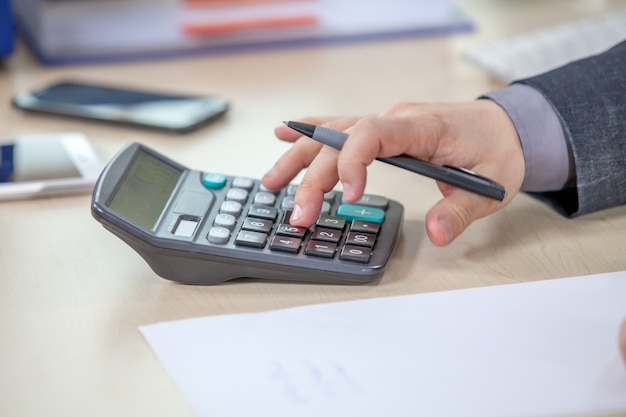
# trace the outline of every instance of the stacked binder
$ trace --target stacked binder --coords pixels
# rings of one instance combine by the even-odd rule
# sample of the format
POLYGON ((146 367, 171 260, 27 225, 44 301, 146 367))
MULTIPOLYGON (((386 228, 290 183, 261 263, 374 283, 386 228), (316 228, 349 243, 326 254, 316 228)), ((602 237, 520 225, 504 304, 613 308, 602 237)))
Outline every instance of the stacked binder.
POLYGON ((13 52, 14 44, 14 37, 12 19, 9 0, 0 0, 0 59, 9 56, 13 52))
POLYGON ((43 63, 50 64, 113 61, 171 56, 193 53, 217 53, 287 46, 305 45, 406 36, 428 35, 470 30, 472 23, 448 1, 438 0, 281 0, 13 0, 13 7, 18 26, 26 41, 43 63))

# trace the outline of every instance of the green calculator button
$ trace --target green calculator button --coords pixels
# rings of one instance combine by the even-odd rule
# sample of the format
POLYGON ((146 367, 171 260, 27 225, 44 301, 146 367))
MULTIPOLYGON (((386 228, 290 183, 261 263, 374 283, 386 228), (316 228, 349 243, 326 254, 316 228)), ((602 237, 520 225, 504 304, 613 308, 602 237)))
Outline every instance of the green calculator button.
POLYGON ((343 204, 339 206, 336 214, 337 216, 346 218, 349 222, 355 219, 374 222, 379 223, 383 223, 385 216, 385 211, 381 209, 377 208, 351 204, 343 204))
POLYGON ((203 176, 202 182, 205 187, 211 189, 220 189, 224 187, 227 181, 227 177, 225 175, 221 174, 212 173, 208 173, 203 176))

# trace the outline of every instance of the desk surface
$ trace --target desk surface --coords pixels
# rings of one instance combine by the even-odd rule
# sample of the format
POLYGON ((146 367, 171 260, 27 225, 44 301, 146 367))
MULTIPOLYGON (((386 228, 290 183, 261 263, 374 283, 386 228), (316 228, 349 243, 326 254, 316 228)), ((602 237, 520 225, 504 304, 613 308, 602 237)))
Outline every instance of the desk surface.
MULTIPOLYGON (((205 315, 259 311, 316 303, 522 282, 622 270, 626 269, 626 212, 623 206, 569 221, 539 202, 521 194, 508 208, 477 222, 449 248, 437 248, 428 241, 423 225, 425 213, 440 197, 434 182, 379 163, 371 166, 367 192, 386 195, 404 203, 406 211, 403 235, 386 275, 378 285, 356 287, 245 282, 211 287, 197 287, 173 284, 156 276, 139 256, 90 217, 89 195, 0 203, 0 399, 0 416, 192 416, 192 413, 137 330, 138 325, 205 315)), ((402 40, 152 62, 70 67, 42 67, 19 45, 16 54, 0 68, 0 132, 2 136, 60 131, 86 132, 105 161, 128 141, 140 141, 190 167, 259 178, 287 147, 273 138, 273 128, 283 120, 317 114, 358 114, 378 112, 399 101, 465 101, 500 85, 460 56, 463 49, 512 34, 625 6, 626 1, 520 1, 464 0, 457 3, 476 21, 478 29, 473 33, 431 38, 402 40), (145 88, 158 88, 180 92, 220 94, 232 99, 232 109, 226 119, 193 133, 180 136, 22 113, 11 108, 9 102, 14 93, 62 78, 73 77, 145 88)))

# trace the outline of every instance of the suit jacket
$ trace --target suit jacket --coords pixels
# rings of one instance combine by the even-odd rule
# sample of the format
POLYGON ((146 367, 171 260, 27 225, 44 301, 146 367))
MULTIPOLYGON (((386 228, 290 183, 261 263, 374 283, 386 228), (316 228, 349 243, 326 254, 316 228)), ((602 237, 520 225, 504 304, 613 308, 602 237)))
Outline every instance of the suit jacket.
POLYGON ((626 42, 622 42, 605 53, 574 62, 555 70, 527 79, 516 81, 530 86, 541 92, 554 108, 562 123, 566 137, 569 143, 575 165, 576 185, 556 192, 530 194, 547 201, 564 214, 572 217, 614 206, 626 204, 626 42))

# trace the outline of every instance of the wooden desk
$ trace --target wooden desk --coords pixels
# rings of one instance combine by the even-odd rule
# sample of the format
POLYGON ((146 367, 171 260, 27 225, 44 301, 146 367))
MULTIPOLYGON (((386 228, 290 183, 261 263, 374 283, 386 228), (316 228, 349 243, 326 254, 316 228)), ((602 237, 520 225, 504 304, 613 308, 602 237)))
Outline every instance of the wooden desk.
MULTIPOLYGON (((386 275, 378 285, 353 287, 244 282, 210 287, 177 285, 157 277, 139 256, 90 217, 89 196, 0 203, 0 416, 192 416, 192 413, 137 330, 138 325, 205 315, 258 311, 316 303, 532 281, 626 269, 626 208, 620 207, 573 220, 564 219, 544 205, 522 194, 503 211, 477 222, 448 248, 435 248, 425 236, 423 220, 426 212, 440 197, 434 182, 376 162, 370 169, 368 191, 400 200, 406 207, 404 234, 386 275)), ((378 112, 401 100, 434 101, 468 100, 500 85, 461 57, 462 49, 507 35, 625 6, 626 1, 526 1, 464 0, 457 3, 475 19, 478 29, 474 33, 433 38, 404 40, 165 61, 73 67, 41 67, 22 46, 0 70, 0 132, 2 136, 57 131, 82 131, 88 135, 105 161, 128 141, 141 141, 189 167, 259 178, 287 147, 273 138, 273 128, 283 120, 316 114, 357 114, 378 112), (225 95, 233 101, 228 118, 194 133, 182 136, 20 113, 8 104, 14 93, 62 78, 73 77, 146 88, 225 95)))

